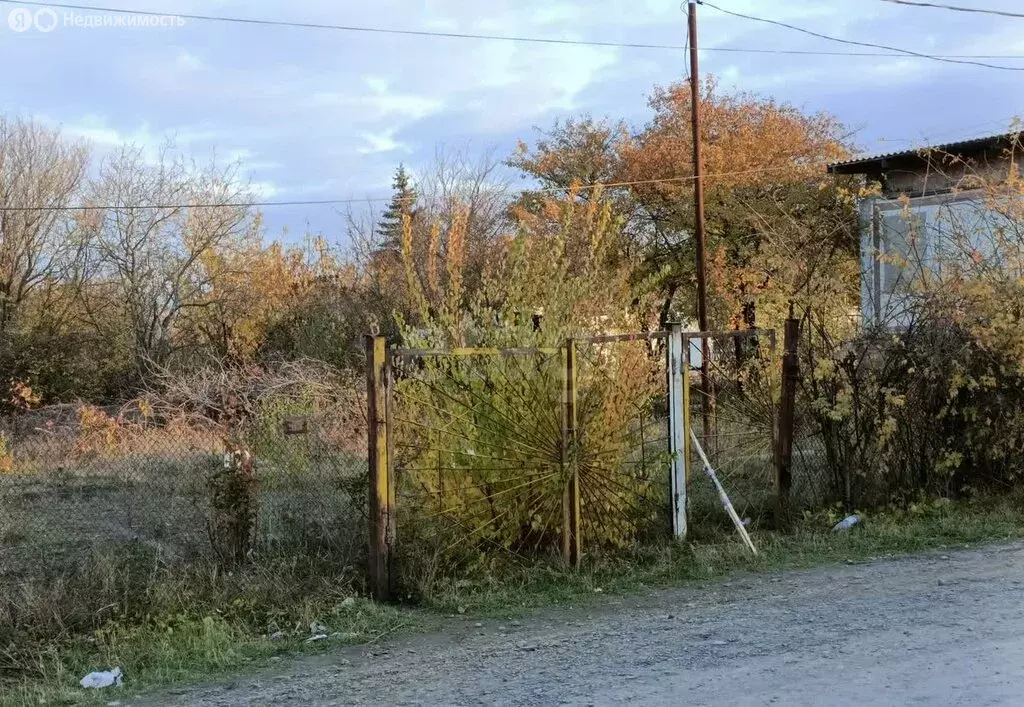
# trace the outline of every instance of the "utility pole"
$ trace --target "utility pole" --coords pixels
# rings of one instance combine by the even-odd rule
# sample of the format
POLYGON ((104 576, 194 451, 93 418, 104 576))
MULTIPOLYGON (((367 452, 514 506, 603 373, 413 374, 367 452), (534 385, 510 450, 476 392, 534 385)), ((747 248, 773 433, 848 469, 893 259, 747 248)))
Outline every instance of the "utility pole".
MULTIPOLYGON (((695 241, 698 327, 701 332, 709 332, 707 317, 706 249, 703 172, 700 119, 700 90, 697 29, 697 0, 689 0, 688 17, 688 32, 690 60, 691 116, 694 182, 694 235, 695 241)), ((701 388, 704 399, 703 412, 705 447, 712 451, 716 446, 708 444, 711 434, 711 424, 714 400, 708 373, 708 361, 710 352, 709 339, 702 337, 701 388)))
POLYGON ((697 314, 699 329, 703 332, 708 331, 707 318, 705 234, 704 193, 700 122, 700 90, 697 27, 697 0, 689 0, 688 26, 689 38, 691 105, 691 117, 693 152, 695 224, 694 231, 696 250, 697 314))

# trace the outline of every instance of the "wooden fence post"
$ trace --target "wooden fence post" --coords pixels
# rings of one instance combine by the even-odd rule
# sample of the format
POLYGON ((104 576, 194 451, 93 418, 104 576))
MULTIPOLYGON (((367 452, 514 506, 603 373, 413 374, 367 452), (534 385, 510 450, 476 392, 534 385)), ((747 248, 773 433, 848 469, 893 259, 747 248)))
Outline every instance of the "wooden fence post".
POLYGON ((388 601, 393 597, 392 555, 394 540, 394 493, 390 471, 387 408, 387 366, 386 343, 383 337, 365 336, 367 367, 367 416, 369 480, 369 581, 371 593, 376 600, 388 601))
POLYGON ((563 528, 562 551, 572 567, 578 567, 582 556, 581 494, 577 456, 577 361, 575 340, 568 339, 565 345, 564 364, 563 368, 564 380, 563 395, 562 464, 566 482, 563 498, 563 528))
POLYGON ((798 354, 799 320, 794 318, 791 304, 789 318, 785 321, 781 390, 775 460, 776 472, 776 524, 781 529, 788 527, 791 521, 791 502, 790 495, 792 483, 791 467, 794 435, 796 386, 800 376, 798 354))

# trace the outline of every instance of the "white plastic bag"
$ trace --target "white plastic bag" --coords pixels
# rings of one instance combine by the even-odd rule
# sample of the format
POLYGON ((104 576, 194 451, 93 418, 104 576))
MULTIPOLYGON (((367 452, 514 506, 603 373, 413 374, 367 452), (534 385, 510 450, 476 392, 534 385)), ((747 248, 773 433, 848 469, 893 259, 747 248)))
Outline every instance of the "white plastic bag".
POLYGON ((80 682, 81 687, 88 689, 100 689, 115 686, 121 687, 122 683, 122 670, 118 667, 108 671, 100 671, 91 673, 82 678, 80 682))
POLYGON ((859 515, 850 515, 835 525, 832 529, 833 532, 845 532, 850 530, 861 522, 861 519, 859 515))

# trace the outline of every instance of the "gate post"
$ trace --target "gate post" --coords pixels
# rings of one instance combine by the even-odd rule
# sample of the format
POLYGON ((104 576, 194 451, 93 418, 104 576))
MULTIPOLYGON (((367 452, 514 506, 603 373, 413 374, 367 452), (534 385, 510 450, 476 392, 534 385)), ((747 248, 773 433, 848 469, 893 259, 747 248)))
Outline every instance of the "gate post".
POLYGON ((670 476, 672 529, 674 536, 679 539, 685 539, 687 532, 687 474, 689 462, 689 444, 686 420, 688 407, 689 373, 688 357, 684 352, 682 329, 681 324, 670 324, 667 350, 669 437, 669 451, 671 455, 671 471, 670 476))
POLYGON ((562 459, 563 474, 566 478, 566 485, 563 497, 563 528, 562 551, 572 567, 579 566, 582 552, 581 505, 581 492, 579 481, 577 438, 577 361, 575 340, 569 339, 565 342, 563 369, 564 381, 563 392, 562 459))
POLYGON ((799 320, 794 318, 792 303, 788 318, 785 323, 784 334, 784 350, 782 364, 782 376, 776 452, 775 456, 776 476, 776 526, 781 529, 788 527, 791 520, 791 504, 790 494, 792 483, 791 467, 795 418, 795 402, 796 386, 799 379, 798 341, 799 333, 799 320))
POLYGON ((393 502, 394 492, 390 473, 387 388, 388 370, 385 338, 377 336, 365 336, 367 386, 367 417, 369 500, 369 585, 372 596, 379 601, 387 601, 392 598, 394 583, 392 568, 395 523, 393 502))

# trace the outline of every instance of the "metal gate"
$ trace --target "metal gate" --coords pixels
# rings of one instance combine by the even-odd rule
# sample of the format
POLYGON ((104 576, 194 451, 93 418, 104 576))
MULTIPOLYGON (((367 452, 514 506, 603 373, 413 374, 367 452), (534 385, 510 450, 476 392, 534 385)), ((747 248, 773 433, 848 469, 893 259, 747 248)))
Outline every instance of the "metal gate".
POLYGON ((756 385, 771 383, 769 377, 748 373, 757 366, 731 366, 715 352, 702 360, 691 352, 694 342, 722 339, 749 342, 775 338, 772 333, 684 334, 678 325, 670 330, 569 339, 559 348, 385 349, 383 339, 368 339, 371 565, 371 585, 377 596, 388 597, 394 587, 396 551, 405 563, 419 563, 423 572, 459 571, 470 563, 507 560, 522 562, 561 558, 575 567, 585 553, 600 554, 687 536, 689 508, 703 521, 706 508, 701 494, 688 501, 688 471, 691 467, 690 422, 698 418, 712 421, 697 428, 728 483, 764 483, 763 478, 738 462, 739 418, 724 415, 756 385), (695 359, 706 375, 709 387, 694 384, 695 359), (400 538, 416 551, 402 553, 400 538))

